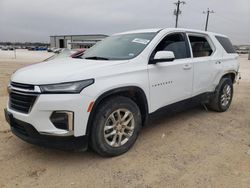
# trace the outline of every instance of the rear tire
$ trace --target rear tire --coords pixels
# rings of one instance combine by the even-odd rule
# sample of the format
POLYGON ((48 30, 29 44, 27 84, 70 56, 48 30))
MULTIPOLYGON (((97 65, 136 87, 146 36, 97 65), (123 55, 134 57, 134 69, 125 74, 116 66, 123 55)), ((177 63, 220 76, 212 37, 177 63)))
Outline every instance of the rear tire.
POLYGON ((132 147, 136 140, 139 132, 141 128, 141 114, 139 109, 136 103, 132 100, 126 97, 118 96, 104 101, 100 106, 98 106, 97 112, 94 118, 91 131, 91 146, 94 151, 103 156, 108 157, 117 156, 122 154, 129 150, 132 147))
POLYGON ((225 112, 229 107, 232 101, 233 95, 233 86, 232 82, 230 78, 222 78, 219 84, 216 89, 215 93, 213 97, 208 104, 208 108, 214 111, 221 112, 225 112))

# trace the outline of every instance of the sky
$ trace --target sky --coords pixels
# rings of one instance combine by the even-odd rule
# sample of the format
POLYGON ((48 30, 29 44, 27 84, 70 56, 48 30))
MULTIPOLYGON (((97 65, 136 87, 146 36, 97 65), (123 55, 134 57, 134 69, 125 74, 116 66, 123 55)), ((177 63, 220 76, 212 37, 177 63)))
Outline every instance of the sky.
MULTIPOLYGON (((174 27, 175 19, 173 12, 175 8, 174 2, 178 0, 84 0, 0 0, 0 41, 21 42, 49 42, 49 36, 53 35, 76 34, 105 34, 110 35, 114 33, 137 29, 174 27)), ((205 25, 206 15, 202 13, 209 8, 216 13, 210 15, 208 30, 229 36, 234 44, 250 44, 250 0, 185 0, 186 4, 180 7, 182 13, 179 18, 179 27, 194 29, 200 29, 204 30, 205 25)))

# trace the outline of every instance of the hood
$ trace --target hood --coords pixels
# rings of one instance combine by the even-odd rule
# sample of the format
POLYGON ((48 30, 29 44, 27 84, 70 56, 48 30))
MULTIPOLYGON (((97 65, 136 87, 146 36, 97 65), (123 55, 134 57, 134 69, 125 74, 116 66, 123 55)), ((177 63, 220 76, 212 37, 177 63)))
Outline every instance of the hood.
POLYGON ((107 72, 108 67, 112 67, 129 62, 127 61, 113 61, 93 60, 79 59, 66 58, 62 59, 57 59, 46 62, 39 63, 24 67, 16 71, 11 77, 11 81, 19 83, 31 84, 34 85, 49 84, 66 82, 75 81, 93 78, 107 72))

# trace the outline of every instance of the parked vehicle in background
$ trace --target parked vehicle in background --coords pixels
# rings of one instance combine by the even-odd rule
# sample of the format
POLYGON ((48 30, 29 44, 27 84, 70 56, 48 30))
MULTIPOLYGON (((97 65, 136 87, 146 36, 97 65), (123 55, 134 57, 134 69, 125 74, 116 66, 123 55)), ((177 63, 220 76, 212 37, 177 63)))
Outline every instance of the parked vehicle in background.
POLYGON ((77 49, 73 50, 74 52, 75 53, 71 54, 71 57, 74 58, 83 58, 81 57, 85 54, 83 53, 87 50, 84 48, 80 48, 82 49, 77 49))
POLYGON ((39 46, 34 49, 37 51, 47 51, 47 47, 41 46, 39 46))
POLYGON ((36 47, 34 46, 29 46, 26 48, 30 51, 34 51, 36 47))
POLYGON ((2 48, 1 49, 5 51, 9 50, 12 51, 15 49, 13 46, 2 46, 2 48))
POLYGON ((29 50, 32 51, 47 51, 47 47, 43 46, 30 46, 26 48, 29 50))
POLYGON ((247 47, 240 47, 235 51, 239 54, 248 54, 249 52, 249 48, 247 47))
POLYGON ((196 30, 168 28, 166 29, 153 29, 132 31, 116 34, 103 40, 85 52, 81 59, 65 58, 60 58, 23 68, 15 72, 12 76, 8 87, 9 99, 5 115, 7 121, 10 125, 13 133, 20 138, 28 142, 41 145, 66 149, 85 150, 90 146, 95 151, 103 156, 115 156, 120 155, 129 150, 135 142, 142 127, 147 121, 149 115, 166 106, 186 100, 198 100, 214 111, 225 112, 230 106, 233 96, 233 87, 239 71, 238 55, 233 48, 229 39, 224 35, 196 30))
POLYGON ((58 54, 62 52, 62 50, 65 50, 60 48, 56 48, 52 51, 57 54, 58 54))
POLYGON ((61 52, 57 54, 57 53, 54 55, 43 61, 46 61, 44 62, 56 59, 67 58, 82 58, 82 54, 83 56, 84 52, 86 49, 76 49, 72 50, 66 49, 61 49, 61 52))
POLYGON ((52 56, 45 60, 44 61, 44 62, 56 59, 66 58, 70 57, 71 53, 72 54, 74 53, 70 51, 72 50, 66 49, 60 49, 60 53, 56 53, 52 56))
POLYGON ((8 50, 12 51, 15 50, 15 47, 12 46, 8 46, 8 50))
POLYGON ((4 51, 7 51, 8 50, 8 46, 2 46, 2 48, 0 48, 4 51))
POLYGON ((55 52, 53 51, 57 48, 53 47, 52 48, 48 48, 47 51, 48 52, 55 52))

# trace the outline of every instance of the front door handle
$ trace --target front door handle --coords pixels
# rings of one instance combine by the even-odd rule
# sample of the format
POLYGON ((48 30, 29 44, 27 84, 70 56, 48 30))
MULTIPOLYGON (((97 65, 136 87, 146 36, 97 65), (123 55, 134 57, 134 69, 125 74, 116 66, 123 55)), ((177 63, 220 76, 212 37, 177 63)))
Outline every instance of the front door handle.
POLYGON ((183 64, 183 69, 185 70, 189 70, 193 67, 189 64, 185 64, 184 66, 183 64))

